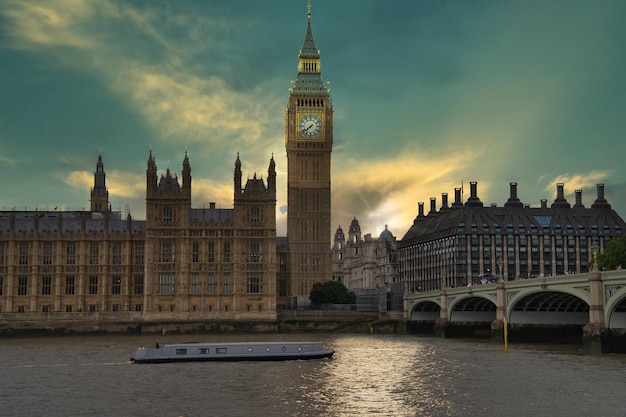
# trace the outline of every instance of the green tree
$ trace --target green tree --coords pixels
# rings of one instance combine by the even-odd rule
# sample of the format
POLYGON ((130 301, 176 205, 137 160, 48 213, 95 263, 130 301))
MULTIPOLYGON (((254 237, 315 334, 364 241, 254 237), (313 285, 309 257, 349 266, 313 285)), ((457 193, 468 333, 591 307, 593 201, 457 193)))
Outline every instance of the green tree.
POLYGON ((619 267, 626 267, 626 235, 621 237, 611 239, 607 245, 603 253, 599 253, 597 259, 599 269, 616 269, 619 267))
POLYGON ((313 304, 356 304, 356 296, 354 292, 348 291, 344 284, 339 281, 332 280, 322 283, 315 283, 312 288, 309 299, 313 304))

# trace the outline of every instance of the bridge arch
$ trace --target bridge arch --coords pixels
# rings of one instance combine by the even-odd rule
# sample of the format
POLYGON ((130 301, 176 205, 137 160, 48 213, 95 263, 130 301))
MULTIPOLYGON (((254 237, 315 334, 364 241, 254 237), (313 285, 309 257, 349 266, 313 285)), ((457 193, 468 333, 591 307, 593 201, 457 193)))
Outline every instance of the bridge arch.
POLYGON ((460 297, 450 302, 448 313, 450 322, 491 322, 496 320, 496 315, 497 307, 495 298, 486 294, 483 296, 476 295, 460 297))
POLYGON ((608 301, 605 307, 605 327, 611 329, 626 329, 626 286, 625 286, 614 291, 609 291, 609 289, 605 289, 605 294, 608 299, 608 301))
POLYGON ((439 303, 432 300, 426 300, 424 301, 420 301, 413 304, 409 312, 409 321, 435 321, 440 318, 441 307, 439 303))
POLYGON ((539 324, 562 325, 586 325, 589 321, 589 314, 590 296, 583 291, 577 290, 548 290, 543 289, 525 291, 514 295, 507 304, 507 317, 509 324, 513 325, 518 324, 539 324))

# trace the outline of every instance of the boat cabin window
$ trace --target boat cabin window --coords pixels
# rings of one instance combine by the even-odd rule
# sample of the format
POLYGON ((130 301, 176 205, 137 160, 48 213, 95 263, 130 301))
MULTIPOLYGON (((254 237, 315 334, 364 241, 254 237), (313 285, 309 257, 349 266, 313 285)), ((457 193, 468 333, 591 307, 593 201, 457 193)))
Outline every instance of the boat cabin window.
POLYGON ((220 348, 216 348, 216 353, 220 354, 224 354, 227 353, 227 348, 223 347, 218 347, 220 348))
POLYGON ((187 353, 187 349, 176 349, 176 355, 186 355, 187 353))
POLYGON ((199 354, 209 354, 209 348, 199 348, 198 351, 199 354))

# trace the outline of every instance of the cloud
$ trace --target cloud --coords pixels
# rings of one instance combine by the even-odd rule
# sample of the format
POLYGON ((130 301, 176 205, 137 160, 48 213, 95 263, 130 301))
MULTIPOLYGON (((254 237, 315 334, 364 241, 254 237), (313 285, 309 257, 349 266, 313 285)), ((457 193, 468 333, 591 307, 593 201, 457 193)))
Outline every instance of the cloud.
MULTIPOLYGON (((604 170, 594 170, 587 173, 569 173, 561 174, 548 181, 548 184, 544 187, 544 191, 552 194, 556 194, 556 184, 560 183, 564 184, 564 191, 566 196, 574 196, 574 190, 595 189, 597 184, 601 183, 611 176, 612 171, 604 170)), ((539 181, 547 180, 546 176, 542 176, 539 181)))
POLYGON ((234 89, 226 81, 235 69, 214 57, 225 54, 229 44, 226 34, 236 29, 241 22, 230 22, 223 18, 211 19, 191 14, 173 14, 166 8, 136 7, 125 3, 123 8, 116 2, 103 0, 96 3, 82 0, 66 0, 54 2, 37 1, 31 2, 10 1, 4 14, 8 17, 11 47, 52 56, 58 64, 96 77, 102 84, 138 113, 161 141, 175 140, 190 143, 198 141, 216 145, 235 138, 245 146, 259 142, 269 143, 271 139, 267 139, 268 120, 273 120, 269 109, 281 108, 284 103, 272 94, 265 95, 261 85, 241 92, 234 89))
MULTIPOLYGON (((405 231, 417 214, 417 202, 430 201, 430 197, 437 196, 444 192, 453 193, 455 187, 461 187, 462 173, 469 162, 474 159, 479 152, 473 149, 457 147, 437 155, 423 150, 405 149, 394 157, 383 160, 354 159, 338 160, 342 167, 340 171, 333 173, 332 197, 333 201, 333 221, 338 224, 349 224, 352 218, 360 213, 368 213, 367 218, 358 218, 362 229, 374 233, 383 230, 386 223, 394 234, 405 231)), ((450 204, 454 198, 449 198, 450 204)))

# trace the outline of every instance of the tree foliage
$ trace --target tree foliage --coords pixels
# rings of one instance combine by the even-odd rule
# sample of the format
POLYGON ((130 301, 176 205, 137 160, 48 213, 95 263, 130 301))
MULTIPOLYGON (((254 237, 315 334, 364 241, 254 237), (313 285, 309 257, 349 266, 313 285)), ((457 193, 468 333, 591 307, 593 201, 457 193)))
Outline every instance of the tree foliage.
POLYGON ((312 288, 309 299, 313 304, 356 304, 356 296, 354 292, 348 291, 344 284, 339 281, 332 280, 322 283, 315 283, 312 288))
POLYGON ((610 269, 608 270, 616 269, 620 267, 626 267, 626 235, 618 238, 614 238, 610 240, 603 253, 599 253, 597 259, 599 269, 610 269))

